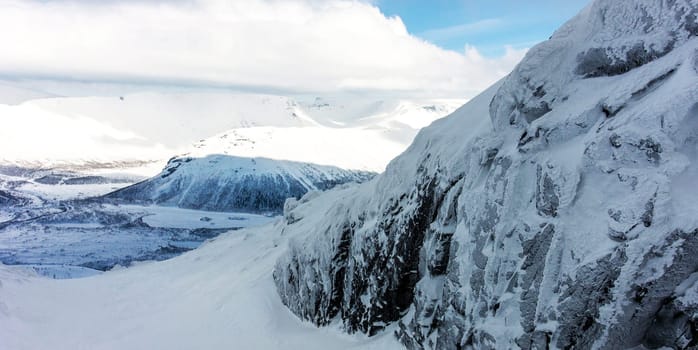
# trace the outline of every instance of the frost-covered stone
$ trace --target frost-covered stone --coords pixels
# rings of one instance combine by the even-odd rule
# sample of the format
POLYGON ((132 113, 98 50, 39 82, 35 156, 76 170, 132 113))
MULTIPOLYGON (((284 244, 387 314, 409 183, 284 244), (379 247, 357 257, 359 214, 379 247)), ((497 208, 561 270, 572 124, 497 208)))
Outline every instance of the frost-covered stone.
POLYGON ((408 348, 458 349, 463 348, 536 348, 614 349, 640 346, 681 348, 698 346, 698 324, 696 283, 698 267, 698 182, 698 39, 694 30, 698 0, 628 1, 597 0, 557 31, 550 40, 535 47, 509 76, 449 116, 423 130, 408 150, 390 164, 385 173, 359 187, 330 191, 291 210, 300 220, 285 226, 283 232, 295 234, 288 251, 277 263, 274 276, 282 301, 297 315, 323 325, 339 317, 348 331, 374 334, 392 323, 398 323, 396 335, 408 348))

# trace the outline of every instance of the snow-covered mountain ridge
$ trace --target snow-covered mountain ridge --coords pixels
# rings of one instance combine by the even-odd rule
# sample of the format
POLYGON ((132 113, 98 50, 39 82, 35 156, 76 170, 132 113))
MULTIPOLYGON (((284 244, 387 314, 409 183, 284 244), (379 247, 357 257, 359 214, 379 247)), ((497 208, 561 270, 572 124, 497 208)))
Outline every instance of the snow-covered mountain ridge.
MULTIPOLYGON (((174 154, 190 153, 197 157, 215 154, 300 161, 371 171, 382 171, 389 160, 405 149, 420 128, 451 112, 463 102, 446 100, 410 100, 345 97, 327 98, 293 98, 285 96, 222 91, 166 91, 162 92, 136 92, 114 96, 59 96, 26 94, 28 99, 16 105, 0 105, 0 117, 4 126, 0 130, 0 164, 13 164, 28 167, 55 167, 60 166, 161 161, 161 165, 174 154), (221 136, 238 133, 258 146, 252 147, 226 142, 221 136)), ((5 96, 9 102, 17 99, 15 89, 0 82, 0 103, 5 96)), ((87 89, 81 93, 89 94, 92 90, 87 89)), ((144 175, 155 175, 156 171, 144 175)))
POLYGON ((323 326, 339 317, 348 331, 375 334, 391 324, 399 323, 398 337, 407 348, 546 348, 613 349, 639 346, 685 348, 698 345, 698 208, 694 202, 698 194, 698 5, 698 0, 630 1, 596 0, 545 42, 533 48, 509 76, 449 116, 422 130, 407 151, 391 162, 384 173, 356 188, 345 188, 287 203, 283 232, 292 238, 287 253, 277 261, 274 278, 283 303, 299 316, 323 326))
POLYGON ((448 114, 456 108, 457 101, 361 101, 354 104, 342 100, 336 101, 317 98, 312 104, 303 104, 293 101, 287 101, 291 117, 303 122, 296 125, 289 125, 282 127, 257 123, 231 129, 199 141, 185 151, 182 156, 202 158, 214 154, 253 158, 257 157, 334 166, 346 169, 375 172, 383 171, 388 162, 406 148, 419 130, 440 117, 448 114))
POLYGON ((183 157, 172 159, 159 175, 149 179, 111 193, 102 197, 108 200, 117 200, 121 202, 155 204, 202 210, 230 212, 280 213, 287 198, 298 198, 310 191, 325 190, 346 182, 363 182, 373 177, 374 173, 346 170, 335 167, 263 158, 245 158, 220 155, 210 155, 202 158, 183 157))

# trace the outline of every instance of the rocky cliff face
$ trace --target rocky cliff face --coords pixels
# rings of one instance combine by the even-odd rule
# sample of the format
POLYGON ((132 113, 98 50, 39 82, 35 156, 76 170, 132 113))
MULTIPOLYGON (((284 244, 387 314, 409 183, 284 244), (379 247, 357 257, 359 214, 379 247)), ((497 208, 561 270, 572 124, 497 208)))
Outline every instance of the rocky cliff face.
POLYGON ((281 213, 286 198, 298 198, 311 190, 325 190, 346 182, 363 182, 375 176, 369 172, 346 170, 330 166, 323 166, 305 163, 275 160, 264 158, 247 158, 219 155, 211 155, 203 158, 184 157, 171 159, 160 174, 152 178, 106 195, 104 199, 122 202, 154 203, 192 209, 219 211, 236 211, 260 213, 281 213))
POLYGON ((396 336, 409 348, 541 348, 614 349, 638 346, 686 348, 698 345, 698 106, 698 0, 621 1, 597 0, 555 33, 551 39, 533 48, 512 74, 452 114, 422 131, 409 149, 391 163, 384 174, 356 188, 344 188, 287 205, 284 234, 294 235, 286 254, 277 263, 274 276, 281 299, 296 315, 322 326, 338 318, 349 332, 375 333, 397 323, 396 336))

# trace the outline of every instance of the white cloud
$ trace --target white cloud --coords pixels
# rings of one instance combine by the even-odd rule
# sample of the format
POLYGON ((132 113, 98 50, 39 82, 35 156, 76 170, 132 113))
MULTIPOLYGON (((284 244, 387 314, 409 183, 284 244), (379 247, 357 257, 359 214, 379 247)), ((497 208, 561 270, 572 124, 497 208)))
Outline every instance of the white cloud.
POLYGON ((349 90, 369 91, 373 90, 444 97, 470 97, 506 74, 523 56, 524 50, 509 49, 502 58, 483 58, 475 48, 468 48, 462 53, 444 50, 410 35, 399 18, 385 16, 371 3, 335 0, 257 0, 237 1, 215 0, 149 1, 62 1, 0 0, 0 31, 3 45, 0 57, 0 76, 142 83, 172 83, 214 86, 256 87, 299 92, 333 92, 349 90))

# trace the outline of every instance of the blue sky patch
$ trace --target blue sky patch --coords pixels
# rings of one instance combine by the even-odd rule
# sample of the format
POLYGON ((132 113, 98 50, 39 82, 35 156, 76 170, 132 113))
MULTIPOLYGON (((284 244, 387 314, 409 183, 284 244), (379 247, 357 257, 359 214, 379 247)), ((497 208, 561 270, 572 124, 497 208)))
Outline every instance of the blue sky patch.
POLYGON ((433 0, 429 1, 419 0, 377 0, 375 3, 386 16, 400 16, 410 33, 445 49, 462 52, 467 44, 474 46, 485 56, 499 56, 504 53, 506 45, 515 48, 526 48, 546 39, 562 24, 585 7, 589 0, 433 0))

